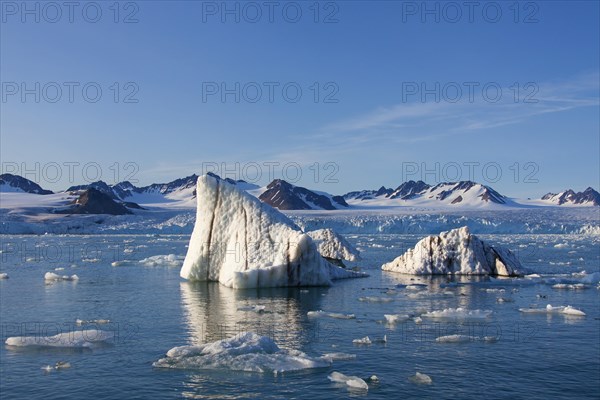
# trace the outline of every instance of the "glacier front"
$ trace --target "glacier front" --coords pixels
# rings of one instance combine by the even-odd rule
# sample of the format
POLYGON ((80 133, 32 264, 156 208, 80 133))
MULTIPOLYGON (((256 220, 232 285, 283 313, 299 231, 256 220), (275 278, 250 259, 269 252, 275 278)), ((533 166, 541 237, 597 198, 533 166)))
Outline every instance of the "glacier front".
POLYGON ((322 257, 312 239, 283 214, 252 196, 228 183, 210 176, 205 175, 198 178, 197 187, 197 215, 187 254, 180 274, 183 278, 198 281, 217 281, 225 286, 235 288, 279 287, 286 286, 318 286, 331 285, 331 280, 361 275, 332 265, 322 257))

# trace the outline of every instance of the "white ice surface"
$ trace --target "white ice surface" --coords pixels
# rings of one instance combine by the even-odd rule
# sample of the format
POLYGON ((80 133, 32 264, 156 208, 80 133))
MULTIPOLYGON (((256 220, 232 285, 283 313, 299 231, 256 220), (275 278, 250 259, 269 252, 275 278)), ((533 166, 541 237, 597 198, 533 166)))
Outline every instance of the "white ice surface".
POLYGON ((333 266, 322 258, 314 242, 286 217, 278 211, 232 185, 209 176, 205 175, 198 178, 197 191, 197 212, 196 223, 190 241, 187 254, 180 275, 186 279, 200 281, 217 281, 226 286, 236 288, 276 287, 287 286, 317 286, 330 285, 332 279, 351 276, 351 272, 333 266), (340 270, 338 275, 332 272, 340 270))
POLYGON ((78 330, 63 333, 52 336, 30 336, 10 337, 6 339, 5 344, 10 346, 23 347, 52 347, 75 348, 86 348, 93 347, 114 337, 114 332, 90 329, 92 330, 78 330))
POLYGON ((510 276, 522 274, 523 268, 514 254, 507 249, 500 247, 493 247, 489 245, 470 233, 467 226, 442 233, 437 236, 429 236, 418 242, 414 248, 409 250, 392 261, 383 265, 382 270, 417 275, 455 274, 460 275, 489 275, 510 276))
POLYGON ((352 388, 368 390, 368 384, 364 380, 359 377, 355 376, 348 376, 338 372, 334 371, 328 377, 329 380, 333 382, 346 384, 348 386, 352 388))
POLYGON ((259 372, 271 372, 275 373, 308 369, 329 367, 330 361, 319 358, 312 358, 299 351, 281 350, 273 340, 265 336, 261 336, 251 332, 244 332, 230 338, 200 345, 175 347, 168 351, 166 356, 153 363, 153 367, 166 368, 189 369, 227 369, 236 371, 259 372))
POLYGON ((424 318, 448 320, 473 321, 484 320, 490 317, 493 311, 487 310, 468 310, 460 307, 458 308, 449 308, 442 310, 437 310, 422 314, 421 317, 424 318))
POLYGON ((317 245, 319 253, 324 257, 335 259, 350 261, 351 262, 360 260, 360 252, 344 238, 331 229, 327 228, 306 232, 313 240, 317 245))

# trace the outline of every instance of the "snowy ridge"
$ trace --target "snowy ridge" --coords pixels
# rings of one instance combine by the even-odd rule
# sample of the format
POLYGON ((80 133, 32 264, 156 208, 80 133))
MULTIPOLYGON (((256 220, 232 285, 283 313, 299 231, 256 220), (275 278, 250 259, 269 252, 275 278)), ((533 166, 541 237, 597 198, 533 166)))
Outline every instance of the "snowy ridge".
POLYGON ((577 193, 570 189, 557 194, 553 193, 548 193, 541 198, 542 202, 552 205, 565 206, 600 206, 600 193, 589 186, 585 191, 577 193))

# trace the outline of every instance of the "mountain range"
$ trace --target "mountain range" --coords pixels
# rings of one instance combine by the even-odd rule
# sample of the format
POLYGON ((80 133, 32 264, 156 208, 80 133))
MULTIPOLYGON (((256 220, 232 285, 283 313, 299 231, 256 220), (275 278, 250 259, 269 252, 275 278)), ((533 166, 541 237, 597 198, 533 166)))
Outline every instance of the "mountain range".
MULTIPOLYGON (((342 196, 311 190, 276 178, 264 188, 241 180, 226 178, 223 180, 240 188, 257 197, 262 201, 281 210, 332 210, 356 207, 414 206, 421 207, 475 207, 521 205, 488 186, 473 181, 444 182, 433 186, 421 181, 407 181, 395 188, 387 188, 383 186, 378 189, 348 192, 342 196)), ((70 187, 61 193, 73 196, 82 196, 88 190, 93 189, 106 195, 114 201, 131 208, 139 204, 164 204, 169 203, 183 207, 195 207, 196 174, 165 183, 157 183, 142 187, 138 187, 127 181, 111 185, 101 181, 70 187)), ((600 194, 591 187, 582 192, 575 192, 570 189, 557 194, 549 193, 531 204, 541 206, 600 206, 600 194)), ((41 188, 38 184, 18 175, 4 174, 0 176, 0 192, 19 192, 43 195, 49 195, 54 192, 41 188)), ((218 179, 222 179, 217 175, 208 173, 218 179)))

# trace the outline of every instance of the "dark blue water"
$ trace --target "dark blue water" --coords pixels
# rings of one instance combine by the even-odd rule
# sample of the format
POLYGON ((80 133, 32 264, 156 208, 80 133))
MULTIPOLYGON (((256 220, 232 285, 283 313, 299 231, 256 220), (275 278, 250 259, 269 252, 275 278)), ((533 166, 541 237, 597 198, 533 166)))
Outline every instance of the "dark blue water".
MULTIPOLYGON (((2 236, 1 272, 9 273, 10 279, 0 281, 0 320, 3 343, 8 336, 48 336, 75 330, 95 328, 109 331, 114 335, 108 344, 92 349, 0 348, 0 399, 128 398, 343 398, 347 397, 469 399, 482 398, 600 398, 600 293, 595 284, 584 290, 558 290, 536 280, 507 280, 498 285, 481 278, 463 279, 460 285, 447 286, 447 278, 414 278, 379 271, 380 264, 394 258, 421 237, 410 235, 356 235, 348 238, 362 250, 364 260, 359 264, 372 275, 365 279, 338 281, 331 288, 234 290, 213 283, 191 284, 180 279, 178 266, 146 266, 136 262, 151 255, 185 254, 188 236, 2 236), (314 357, 334 351, 355 354, 357 359, 334 362, 331 367, 276 375, 215 370, 162 370, 151 366, 172 347, 221 340, 246 329, 271 337, 284 349, 299 349, 314 357), (490 319, 470 322, 423 320, 422 325, 409 321, 392 327, 382 322, 384 314, 418 314, 453 307, 494 311, 490 319), (352 390, 330 382, 327 377, 333 370, 366 379, 375 373, 380 383, 370 385, 368 392, 352 390), (524 307, 543 307, 571 305, 586 312, 586 317, 566 317, 562 315, 525 315, 517 310, 524 307), (497 342, 436 343, 434 338, 450 334, 497 337, 497 342), (57 274, 78 274, 79 281, 44 284, 44 273, 61 267, 57 274), (316 310, 355 314, 357 319, 308 318, 307 311, 316 310), (388 335, 386 344, 354 345, 351 340, 369 335, 373 340, 388 335), (431 375, 432 385, 417 385, 407 379, 417 371, 431 375), (68 360, 72 368, 45 372, 41 367, 68 360), (75 320, 110 319, 107 324, 76 326, 75 320), (265 313, 238 311, 240 306, 265 305, 265 313), (423 283, 428 286, 422 290, 406 290, 397 284, 423 283), (393 298, 389 303, 363 302, 360 297, 393 298), (497 297, 509 298, 513 302, 497 303, 497 297), (115 267, 112 262, 130 260, 115 267)), ((515 249, 532 272, 551 275, 560 280, 577 280, 571 273, 600 270, 599 238, 563 235, 491 235, 483 238, 515 249)))

